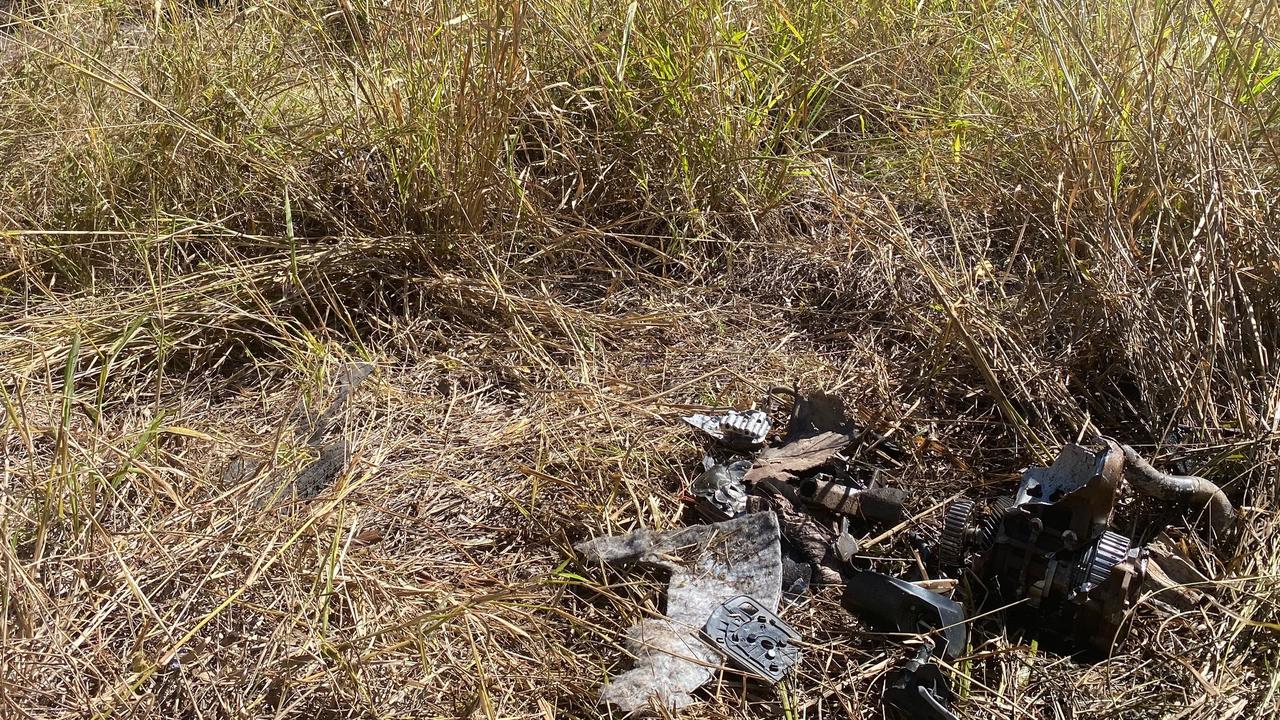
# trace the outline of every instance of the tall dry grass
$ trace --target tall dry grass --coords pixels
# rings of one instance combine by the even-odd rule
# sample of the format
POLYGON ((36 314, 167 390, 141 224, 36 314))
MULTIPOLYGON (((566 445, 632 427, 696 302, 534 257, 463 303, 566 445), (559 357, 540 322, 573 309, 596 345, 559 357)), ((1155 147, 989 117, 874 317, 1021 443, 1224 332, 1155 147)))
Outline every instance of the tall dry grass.
MULTIPOLYGON (((898 477, 921 510, 943 493, 998 494, 1018 467, 1045 458, 1059 442, 1103 430, 1218 480, 1243 507, 1240 535, 1197 557, 1226 578, 1202 613, 1174 615, 1145 603, 1123 655, 1099 666, 1072 665, 981 623, 972 657, 953 670, 967 717, 1276 717, 1279 547, 1275 469, 1280 402, 1277 336, 1279 16, 1272 2, 1107 2, 586 1, 211 3, 11 2, 0 36, 0 334, 5 444, 0 566, 0 670, 7 713, 25 716, 593 716, 593 689, 625 662, 618 632, 656 602, 650 585, 591 577, 563 560, 569 539, 677 521, 676 492, 700 453, 668 416, 691 403, 748 402, 762 386, 786 381, 838 389, 866 419, 922 448, 898 477), (320 497, 294 501, 288 483, 315 453, 293 428, 323 405, 342 366, 360 358, 380 368, 340 417, 352 460, 320 497)), ((703 715, 876 716, 890 646, 861 637, 821 593, 788 613, 813 642, 802 670, 780 695, 722 685, 709 692, 703 715)), ((1138 536, 1194 523, 1170 510, 1125 504, 1119 522, 1138 536)), ((910 552, 902 537, 885 557, 910 552)))

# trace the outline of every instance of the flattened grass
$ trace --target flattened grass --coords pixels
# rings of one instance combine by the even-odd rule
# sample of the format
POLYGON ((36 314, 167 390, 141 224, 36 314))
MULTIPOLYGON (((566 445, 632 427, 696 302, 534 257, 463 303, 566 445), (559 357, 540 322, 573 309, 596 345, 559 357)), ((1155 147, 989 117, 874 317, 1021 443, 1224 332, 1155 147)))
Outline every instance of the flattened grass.
MULTIPOLYGON (((955 668, 967 717, 1276 717, 1279 547, 1275 469, 1280 400, 1277 343, 1278 22, 1269 3, 856 2, 357 2, 206 6, 68 0, 13 4, 0 39, 0 333, 5 471, 0 509, 0 672, 10 713, 73 716, 594 716, 594 688, 626 663, 620 630, 658 607, 655 587, 630 577, 593 578, 564 560, 572 539, 679 522, 676 495, 702 450, 671 417, 693 404, 749 403, 767 384, 836 389, 861 416, 918 449, 899 478, 919 511, 953 492, 993 496, 1058 443, 1103 430, 1222 483, 1242 507, 1241 537, 1208 550, 1183 532, 1198 563, 1224 577, 1204 609, 1180 614, 1144 601, 1131 639, 1112 662, 1084 667, 1017 642, 984 619, 971 657, 955 668), (379 366, 340 424, 353 456, 333 487, 312 501, 257 504, 313 459, 284 429, 354 359, 379 366), (250 477, 225 472, 240 456, 264 462, 250 477)), ((875 716, 892 648, 853 632, 828 591, 788 612, 813 644, 785 696, 792 716, 875 716)), ((723 682, 694 716, 779 716, 781 696, 723 682)), ((1126 502, 1118 522, 1137 535, 1195 520, 1126 502)), ((905 536, 885 555, 909 556, 905 536)))

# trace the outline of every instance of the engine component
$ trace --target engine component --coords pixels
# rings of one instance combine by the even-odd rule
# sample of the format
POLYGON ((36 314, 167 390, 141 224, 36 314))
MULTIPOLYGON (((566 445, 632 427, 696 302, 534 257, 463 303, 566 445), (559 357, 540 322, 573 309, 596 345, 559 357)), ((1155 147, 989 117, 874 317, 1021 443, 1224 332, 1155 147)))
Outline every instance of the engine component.
POLYGON ((1118 443, 1106 439, 1098 450, 1067 444, 1051 466, 1030 468, 1024 474, 1013 500, 998 501, 985 516, 978 516, 968 501, 948 512, 939 551, 940 557, 957 564, 973 553, 973 567, 991 591, 987 605, 1015 605, 1010 612, 1035 625, 1046 639, 1060 638, 1106 656, 1123 636, 1125 613, 1136 599, 1145 573, 1147 554, 1143 548, 1134 548, 1128 537, 1110 530, 1110 522, 1125 464, 1125 453, 1118 443))
POLYGON ((968 536, 972 534, 975 524, 973 519, 976 507, 974 501, 961 499, 955 502, 948 509, 944 517, 944 523, 938 547, 939 561, 950 567, 960 566, 964 561, 966 548, 973 543, 968 536))
POLYGON ((963 652, 967 642, 966 617, 962 606, 957 602, 903 580, 872 571, 862 571, 853 575, 848 581, 842 603, 845 608, 863 618, 876 629, 887 632, 937 634, 932 640, 939 654, 955 659, 963 652))
POLYGON ((993 543, 1004 515, 1015 502, 1015 497, 996 498, 985 513, 978 511, 976 503, 970 500, 957 500, 947 510, 937 548, 939 560, 944 567, 957 568, 964 565, 969 556, 984 553, 993 543))
POLYGON ((712 612, 703 630, 704 635, 711 643, 742 669, 771 681, 778 683, 799 659, 799 634, 761 603, 748 596, 742 595, 727 600, 712 612))
POLYGON ((1075 645, 1106 656, 1125 634, 1124 620, 1146 577, 1149 551, 1144 547, 1134 547, 1130 538, 1111 530, 1111 519, 1122 477, 1147 496, 1189 502, 1204 508, 1216 532, 1227 532, 1236 513, 1220 487, 1200 477, 1173 475, 1156 470, 1131 447, 1103 437, 1099 448, 1066 445, 1050 467, 1032 467, 1023 474, 1016 496, 996 501, 985 515, 976 512, 971 500, 958 501, 947 512, 937 551, 943 565, 962 566, 972 556, 972 567, 994 593, 987 600, 1019 605, 1012 613, 1024 615, 1045 634, 1071 640, 1075 645))
POLYGON ((938 665, 931 660, 929 647, 925 645, 917 656, 889 675, 884 696, 885 703, 909 720, 956 720, 956 716, 947 708, 955 697, 938 665))

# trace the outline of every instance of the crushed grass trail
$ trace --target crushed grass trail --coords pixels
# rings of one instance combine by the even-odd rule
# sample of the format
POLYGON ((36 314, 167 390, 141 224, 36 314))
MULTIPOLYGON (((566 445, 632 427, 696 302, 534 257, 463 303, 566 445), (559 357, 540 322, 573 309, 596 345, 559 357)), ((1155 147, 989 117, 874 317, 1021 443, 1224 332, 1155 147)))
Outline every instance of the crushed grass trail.
MULTIPOLYGON (((283 3, 102 0, 16 0, 0 5, 0 426, 0 712, 4 717, 598 717, 597 687, 627 665, 621 630, 659 610, 660 583, 576 566, 569 546, 587 536, 682 523, 678 495, 700 465, 702 442, 674 418, 692 409, 750 404, 773 384, 834 391, 867 423, 913 449, 899 476, 913 515, 958 492, 984 499, 1008 491, 1022 467, 1050 459, 1060 443, 1102 432, 1215 480, 1243 510, 1236 535, 1208 548, 1177 509, 1124 503, 1119 528, 1143 540, 1170 524, 1198 567, 1220 579, 1204 607, 1178 614, 1148 598, 1135 610, 1133 632, 1112 660, 1088 666, 1045 652, 988 617, 975 620, 973 648, 949 670, 962 718, 1275 718, 1280 716, 1280 358, 1280 10, 1268 1, 1000 2, 797 0, 586 2, 575 0, 292 0, 283 3), (374 369, 328 419, 323 446, 298 429, 321 419, 353 366, 374 369), (351 453, 337 472, 315 464, 329 446, 351 453)), ((808 643, 800 670, 778 691, 718 680, 683 717, 880 717, 885 674, 904 650, 860 631, 828 588, 785 611, 808 643)), ((886 572, 914 563, 909 532, 875 547, 886 572)), ((911 532, 936 534, 936 513, 911 532)))

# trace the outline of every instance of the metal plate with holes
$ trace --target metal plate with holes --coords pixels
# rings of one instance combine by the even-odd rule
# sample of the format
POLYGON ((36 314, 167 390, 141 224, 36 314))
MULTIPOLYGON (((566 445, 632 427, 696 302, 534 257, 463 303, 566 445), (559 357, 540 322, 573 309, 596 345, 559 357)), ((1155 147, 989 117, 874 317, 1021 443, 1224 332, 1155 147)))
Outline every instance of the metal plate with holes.
POLYGON ((706 639, 742 669, 774 682, 780 681, 800 657, 798 633, 762 604, 748 596, 743 595, 728 600, 712 612, 703 630, 706 639))

